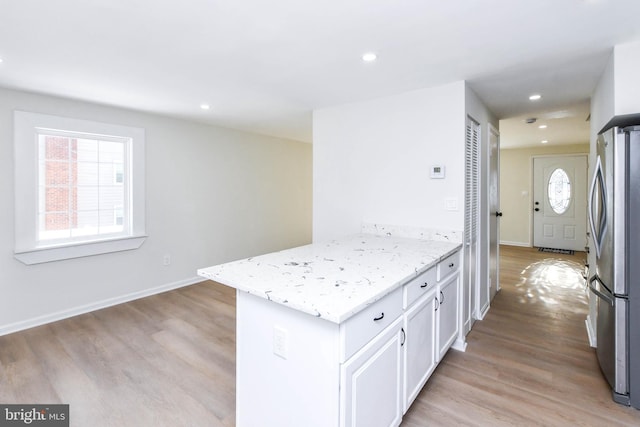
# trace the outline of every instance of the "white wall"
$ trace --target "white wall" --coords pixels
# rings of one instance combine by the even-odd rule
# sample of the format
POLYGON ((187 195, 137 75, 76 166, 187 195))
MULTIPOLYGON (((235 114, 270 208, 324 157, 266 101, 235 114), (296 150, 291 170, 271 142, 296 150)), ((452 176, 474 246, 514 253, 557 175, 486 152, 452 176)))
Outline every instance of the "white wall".
MULTIPOLYGON (((612 52, 605 69, 595 89, 591 99, 590 126, 591 143, 595 145, 595 139, 598 133, 615 114, 614 57, 614 53, 612 52)), ((590 165, 594 164, 590 161, 590 165)))
POLYGON ((591 107, 591 137, 593 144, 599 131, 615 116, 640 113, 640 82, 638 82, 638 71, 640 67, 640 42, 636 42, 615 46, 607 65, 593 93, 591 107))
POLYGON ((637 78, 640 74, 640 42, 635 42, 622 45, 618 45, 614 47, 615 97, 615 115, 635 114, 640 113, 640 83, 637 78))
POLYGON ((308 243, 311 239, 311 186, 312 148, 309 144, 272 138, 136 112, 29 93, 0 89, 0 143, 5 154, 0 157, 0 195, 2 208, 0 212, 0 335, 54 319, 196 281, 196 268, 308 243), (29 111, 146 128, 146 204, 148 240, 137 250, 28 266, 13 258, 13 110, 29 111), (162 261, 164 254, 171 254, 171 266, 163 267, 162 261))
POLYGON ((360 232, 362 222, 415 226, 447 230, 462 230, 464 217, 464 140, 465 118, 465 82, 460 81, 451 84, 409 92, 387 97, 314 111, 313 120, 313 241, 320 241, 360 232), (446 179, 429 179, 429 167, 438 164, 446 167, 446 179), (445 211, 445 200, 448 196, 458 199, 458 211, 445 211))

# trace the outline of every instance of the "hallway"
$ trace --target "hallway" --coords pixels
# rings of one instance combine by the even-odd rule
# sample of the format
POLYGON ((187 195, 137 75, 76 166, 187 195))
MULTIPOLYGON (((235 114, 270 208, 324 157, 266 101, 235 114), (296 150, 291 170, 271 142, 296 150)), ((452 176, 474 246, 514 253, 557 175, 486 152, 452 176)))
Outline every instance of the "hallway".
POLYGON ((573 256, 543 253, 531 248, 501 246, 500 289, 485 319, 476 323, 468 337, 468 347, 465 353, 450 351, 435 372, 404 419, 403 427, 442 425, 509 426, 517 425, 572 426, 640 426, 640 411, 615 404, 611 399, 610 391, 599 370, 594 350, 588 344, 585 323, 588 307, 581 271, 585 254, 580 252, 573 256))

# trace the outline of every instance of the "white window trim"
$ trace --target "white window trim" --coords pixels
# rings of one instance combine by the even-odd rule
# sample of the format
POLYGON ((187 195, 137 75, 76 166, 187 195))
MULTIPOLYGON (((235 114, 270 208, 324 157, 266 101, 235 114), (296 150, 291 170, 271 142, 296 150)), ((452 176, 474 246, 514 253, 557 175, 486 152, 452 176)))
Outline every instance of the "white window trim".
POLYGON ((144 165, 145 143, 145 129, 49 115, 19 111, 14 111, 14 164, 15 186, 15 238, 14 257, 27 265, 135 249, 141 246, 146 237, 145 218, 145 169, 144 165), (132 138, 131 151, 131 234, 124 236, 104 238, 97 237, 93 240, 78 242, 70 242, 54 246, 39 247, 37 243, 37 215, 38 205, 37 184, 38 150, 36 128, 47 128, 102 135, 116 135, 132 138))

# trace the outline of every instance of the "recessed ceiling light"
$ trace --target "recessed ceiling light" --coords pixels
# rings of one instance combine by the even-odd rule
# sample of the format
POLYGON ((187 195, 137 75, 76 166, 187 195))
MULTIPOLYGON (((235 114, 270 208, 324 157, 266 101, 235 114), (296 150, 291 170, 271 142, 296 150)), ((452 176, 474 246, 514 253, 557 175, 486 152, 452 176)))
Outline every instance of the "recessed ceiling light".
POLYGON ((370 52, 362 55, 362 60, 366 62, 371 62, 376 60, 377 59, 377 55, 375 53, 371 52, 370 52))
POLYGON ((540 94, 534 94, 529 97, 529 100, 533 101, 540 100, 542 98, 540 94))
POLYGON ((539 125, 538 128, 541 129, 546 129, 547 127, 547 125, 546 125, 542 124, 544 125, 539 125))
POLYGON ((541 143, 543 144, 547 144, 548 142, 548 140, 542 140, 541 143))
POLYGON ((206 104, 202 104, 201 103, 200 108, 204 110, 208 110, 210 109, 210 105, 206 104))

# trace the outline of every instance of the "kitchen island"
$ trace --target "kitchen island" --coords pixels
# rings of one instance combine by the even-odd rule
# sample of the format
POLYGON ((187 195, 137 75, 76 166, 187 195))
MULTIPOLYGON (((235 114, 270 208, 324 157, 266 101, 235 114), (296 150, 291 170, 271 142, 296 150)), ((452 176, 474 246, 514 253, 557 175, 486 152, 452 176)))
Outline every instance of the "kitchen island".
POLYGON ((464 348, 464 337, 460 335, 460 316, 459 243, 394 237, 369 234, 359 234, 342 239, 309 245, 198 270, 199 275, 237 289, 236 420, 238 426, 382 426, 397 425, 443 355, 455 341, 458 348, 464 348))

